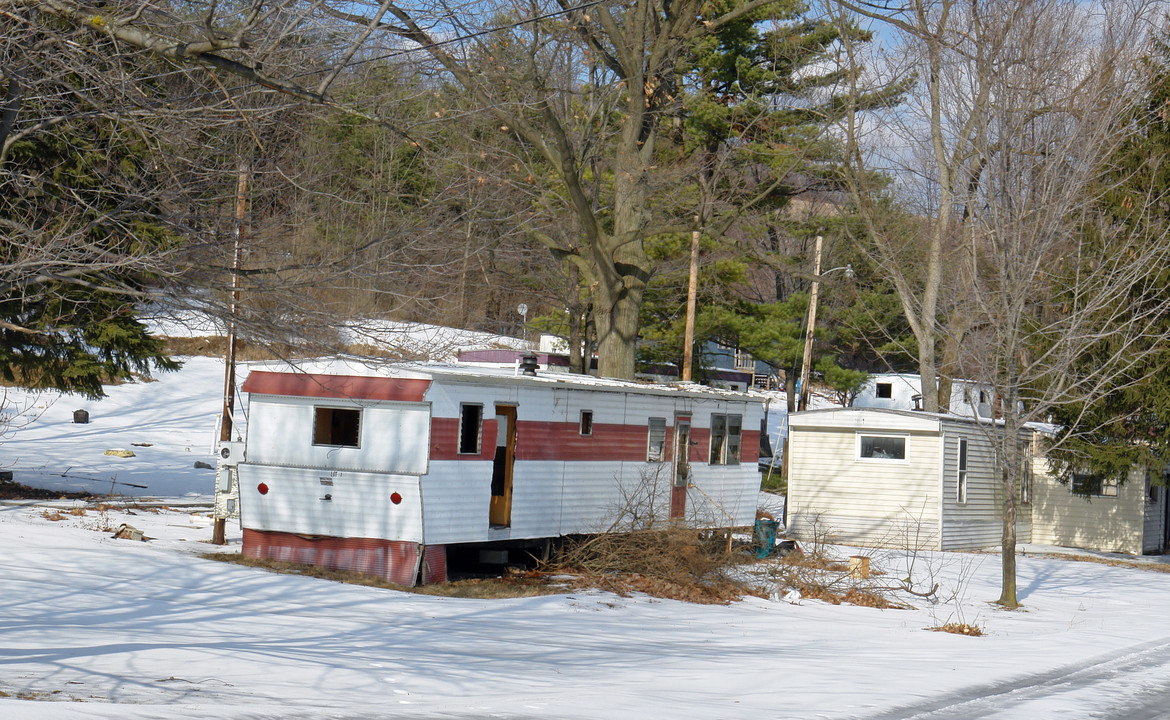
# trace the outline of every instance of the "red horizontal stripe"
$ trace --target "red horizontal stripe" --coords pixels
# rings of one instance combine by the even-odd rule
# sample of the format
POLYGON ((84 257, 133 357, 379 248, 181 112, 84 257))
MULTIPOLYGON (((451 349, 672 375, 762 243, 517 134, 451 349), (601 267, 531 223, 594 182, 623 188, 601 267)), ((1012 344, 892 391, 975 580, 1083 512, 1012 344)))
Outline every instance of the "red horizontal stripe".
POLYGON ((459 445, 460 423, 459 418, 450 418, 432 417, 431 421, 430 456, 431 460, 492 460, 495 454, 496 430, 497 423, 495 419, 485 419, 482 423, 481 452, 477 454, 458 454, 459 445))
POLYGON ((288 373, 252 371, 241 388, 245 392, 269 395, 328 398, 418 402, 423 401, 431 380, 422 379, 288 373))

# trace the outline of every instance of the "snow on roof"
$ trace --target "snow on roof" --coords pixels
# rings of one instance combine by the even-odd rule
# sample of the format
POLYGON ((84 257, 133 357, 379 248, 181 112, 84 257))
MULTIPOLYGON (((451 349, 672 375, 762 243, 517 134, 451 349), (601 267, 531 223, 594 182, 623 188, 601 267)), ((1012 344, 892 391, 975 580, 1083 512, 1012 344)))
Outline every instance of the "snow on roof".
POLYGON ((515 368, 506 368, 475 364, 428 362, 410 362, 344 357, 247 363, 248 370, 368 377, 427 378, 466 383, 545 385, 551 387, 570 387, 600 391, 679 395, 698 398, 702 397, 750 400, 762 403, 767 399, 762 393, 740 392, 689 383, 666 384, 640 382, 560 372, 539 372, 534 376, 524 375, 515 368))

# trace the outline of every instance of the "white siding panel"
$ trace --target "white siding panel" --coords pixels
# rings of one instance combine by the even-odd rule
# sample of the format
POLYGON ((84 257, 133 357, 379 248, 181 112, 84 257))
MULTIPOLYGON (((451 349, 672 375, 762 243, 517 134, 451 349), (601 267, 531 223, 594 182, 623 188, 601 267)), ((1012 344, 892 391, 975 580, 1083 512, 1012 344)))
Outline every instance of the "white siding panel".
POLYGON ((249 407, 250 411, 247 458, 250 463, 273 465, 412 474, 424 474, 427 467, 430 432, 430 406, 420 403, 360 403, 342 400, 326 400, 267 398, 253 397, 249 407), (359 448, 313 445, 314 407, 356 408, 361 410, 359 448))
POLYGON ((830 538, 840 542, 879 546, 909 546, 938 549, 939 439, 937 435, 916 432, 909 435, 906 462, 880 462, 857 460, 856 455, 856 429, 792 428, 790 432, 789 531, 801 539, 830 538))
POLYGON ((1145 498, 1144 471, 1136 468, 1121 486, 1117 497, 1097 497, 1087 498, 1073 494, 1069 486, 1061 483, 1049 473, 1046 460, 1038 457, 1034 465, 1033 504, 1033 542, 1109 552, 1141 553, 1145 498))
POLYGON ((436 461, 431 463, 429 474, 421 478, 421 486, 425 526, 425 543, 430 544, 443 544, 486 541, 488 537, 492 466, 492 461, 462 461, 436 461))
MULTIPOLYGON (((692 465, 691 487, 687 490, 687 521, 699 527, 735 527, 752 525, 755 520, 760 488, 760 474, 755 463, 725 466, 692 465)), ((672 467, 667 466, 668 473, 672 467)))
POLYGON ((634 476, 640 477, 640 473, 633 469, 639 464, 616 462, 574 462, 562 463, 564 477, 559 534, 591 533, 604 531, 617 520, 622 508, 621 495, 623 486, 629 488, 635 485, 634 476))
POLYGON ((289 532, 300 534, 422 542, 422 513, 418 477, 411 476, 279 467, 244 464, 239 467, 242 527, 255 530, 289 532), (402 501, 396 505, 390 499, 396 491, 402 501), (262 495, 257 488, 262 482, 269 491, 262 495), (322 484, 322 478, 333 484, 322 484))

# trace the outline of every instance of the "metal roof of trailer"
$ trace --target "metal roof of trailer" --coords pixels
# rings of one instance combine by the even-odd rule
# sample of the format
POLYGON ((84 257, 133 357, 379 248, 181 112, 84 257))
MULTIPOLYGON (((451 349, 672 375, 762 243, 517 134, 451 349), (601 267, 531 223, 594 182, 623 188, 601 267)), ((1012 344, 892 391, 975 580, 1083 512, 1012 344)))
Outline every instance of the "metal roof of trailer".
POLYGON ((525 375, 516 369, 445 363, 386 361, 346 358, 319 358, 300 361, 255 362, 247 364, 249 371, 280 373, 347 376, 366 378, 424 379, 455 383, 533 386, 543 386, 551 388, 568 388, 605 392, 631 392, 700 399, 721 399, 762 402, 766 399, 762 394, 738 392, 691 383, 667 384, 647 383, 560 372, 537 372, 536 376, 525 375))

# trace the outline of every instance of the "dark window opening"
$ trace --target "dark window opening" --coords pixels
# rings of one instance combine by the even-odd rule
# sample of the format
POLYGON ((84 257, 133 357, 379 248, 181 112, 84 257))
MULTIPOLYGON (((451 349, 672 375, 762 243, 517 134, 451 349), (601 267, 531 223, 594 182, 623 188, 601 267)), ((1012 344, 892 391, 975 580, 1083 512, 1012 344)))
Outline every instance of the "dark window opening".
POLYGON ((876 398, 888 399, 892 398, 892 383, 876 383, 876 398))
POLYGON ((316 407, 315 412, 314 435, 314 445, 322 445, 352 447, 359 447, 361 410, 351 409, 316 407))
POLYGON ((481 447, 481 434, 483 406, 479 405, 463 404, 460 408, 460 420, 458 454, 480 455, 481 447))
POLYGON ((1074 494, 1086 497, 1116 497, 1118 493, 1118 486, 1115 480, 1107 480, 1102 475, 1074 473, 1072 477, 1071 486, 1074 494))
POLYGON ((593 420, 593 412, 590 410, 582 410, 580 414, 579 430, 579 434, 583 436, 589 436, 592 434, 593 420))

